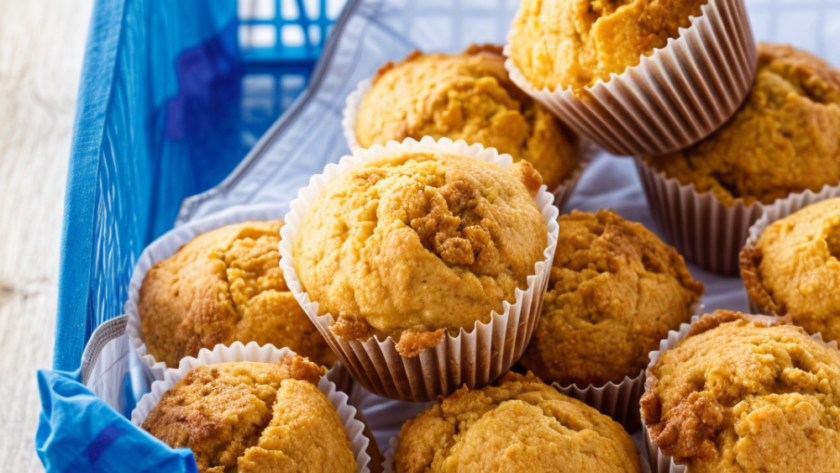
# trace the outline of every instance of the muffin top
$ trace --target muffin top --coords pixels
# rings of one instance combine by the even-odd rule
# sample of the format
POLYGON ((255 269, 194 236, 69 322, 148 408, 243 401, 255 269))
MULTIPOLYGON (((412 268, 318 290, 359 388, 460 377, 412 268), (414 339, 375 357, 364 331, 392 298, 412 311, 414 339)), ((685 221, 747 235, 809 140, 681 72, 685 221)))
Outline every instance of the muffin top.
POLYGON ((530 373, 526 376, 510 372, 493 385, 479 390, 470 390, 464 387, 404 424, 399 435, 399 444, 394 454, 392 466, 395 473, 518 472, 632 473, 641 471, 638 454, 631 438, 618 423, 578 400, 562 395, 530 373))
POLYGON ((703 285, 692 278, 681 256, 640 224, 626 221, 611 211, 601 210, 596 214, 577 212, 559 217, 560 234, 541 317, 531 342, 520 362, 523 367, 533 371, 545 381, 568 385, 574 383, 582 386, 621 382, 627 376, 636 378, 647 365, 649 352, 657 349, 660 341, 667 333, 690 321, 692 314, 691 305, 699 301, 704 291, 703 285))
POLYGON ((329 183, 304 215, 294 243, 294 263, 299 280, 312 301, 319 303, 320 314, 330 313, 337 319, 331 328, 336 335, 351 340, 366 340, 374 335, 399 339, 398 350, 406 356, 415 356, 425 348, 441 343, 446 328, 457 334, 461 327, 471 331, 476 321, 489 322, 492 311, 503 312, 503 301, 514 302, 516 288, 524 290, 547 246, 547 226, 531 195, 540 188, 540 176, 524 160, 505 169, 477 158, 426 151, 402 152, 347 172, 329 183))
POLYGON ((173 256, 154 265, 145 276, 139 294, 138 310, 143 332, 143 340, 150 355, 170 366, 176 366, 185 356, 196 356, 201 348, 211 349, 218 344, 228 345, 236 341, 288 347, 322 365, 331 366, 335 361, 335 356, 287 287, 279 262, 280 221, 267 222, 250 222, 228 226, 200 235, 179 249, 173 256))
POLYGON ((786 324, 789 320, 758 321, 758 317, 724 311, 701 317, 686 338, 675 348, 665 351, 654 367, 648 370, 648 388, 642 399, 642 415, 651 435, 665 454, 673 456, 676 463, 688 465, 689 473, 717 472, 835 472, 840 459, 840 352, 809 337, 801 328, 786 324))
POLYGON ((756 245, 746 247, 742 252, 742 273, 748 293, 756 303, 778 315, 790 315, 796 325, 802 326, 811 334, 821 333, 826 341, 840 340, 840 245, 840 199, 831 199, 814 204, 768 226, 763 232, 756 245))
POLYGON ((332 403, 317 387, 323 369, 303 358, 296 356, 282 359, 276 363, 236 362, 201 366, 190 371, 171 389, 164 394, 158 404, 149 414, 141 427, 173 448, 188 448, 192 450, 200 473, 251 472, 356 472, 356 462, 347 433, 332 403))
POLYGON ((390 63, 381 68, 358 111, 356 133, 360 145, 364 148, 394 140, 400 142, 407 138, 420 139, 425 136, 463 140, 470 144, 478 143, 511 155, 515 161, 526 160, 539 172, 550 190, 559 186, 576 167, 579 161, 577 143, 575 136, 550 113, 512 83, 505 69, 501 48, 493 46, 473 47, 463 53, 454 55, 413 53, 397 66, 390 63))
POLYGON ((809 189, 817 192, 825 185, 837 185, 840 180, 840 73, 822 60, 788 46, 758 44, 759 62, 757 75, 747 100, 728 122, 709 137, 692 147, 665 155, 644 158, 647 163, 670 178, 676 178, 684 185, 693 184, 699 193, 712 192, 724 205, 733 206, 740 199, 748 206, 756 202, 771 204, 776 200, 809 189))
POLYGON ((584 88, 594 86, 598 80, 609 82, 611 74, 622 74, 627 68, 639 65, 643 56, 650 56, 654 51, 665 47, 669 39, 679 37, 679 28, 688 28, 691 24, 689 17, 702 15, 701 7, 708 0, 522 0, 512 24, 509 39, 509 55, 523 75, 535 89, 564 90, 570 88, 577 96, 584 88))

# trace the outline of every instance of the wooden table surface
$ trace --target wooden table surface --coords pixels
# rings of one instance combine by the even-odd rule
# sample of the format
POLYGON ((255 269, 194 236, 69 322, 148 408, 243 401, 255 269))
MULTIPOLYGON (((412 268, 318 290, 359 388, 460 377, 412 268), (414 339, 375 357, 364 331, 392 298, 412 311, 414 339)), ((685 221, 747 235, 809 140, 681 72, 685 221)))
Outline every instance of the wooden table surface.
POLYGON ((92 0, 0 0, 0 407, 0 470, 11 472, 44 471, 36 454, 34 441, 40 408, 35 370, 50 367, 52 359, 65 183, 72 132, 75 103, 92 0))

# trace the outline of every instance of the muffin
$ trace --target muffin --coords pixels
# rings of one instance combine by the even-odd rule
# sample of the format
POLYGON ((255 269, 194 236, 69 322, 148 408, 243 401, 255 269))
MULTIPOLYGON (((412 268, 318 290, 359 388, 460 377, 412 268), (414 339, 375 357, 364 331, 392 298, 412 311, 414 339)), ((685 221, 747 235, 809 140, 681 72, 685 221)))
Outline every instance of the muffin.
POLYGON ((532 164, 550 190, 559 187, 577 167, 580 160, 576 137, 548 111, 519 89, 508 77, 500 46, 472 46, 462 54, 423 54, 417 51, 398 64, 388 63, 379 70, 357 111, 355 130, 358 143, 363 148, 411 138, 418 140, 425 136, 463 140, 469 144, 478 143, 511 155, 515 161, 524 160, 532 164))
POLYGON ((266 344, 289 348, 321 365, 332 366, 335 356, 287 287, 279 262, 280 221, 267 222, 251 222, 231 225, 200 235, 179 249, 173 256, 154 265, 145 275, 139 293, 137 308, 142 327, 142 337, 149 354, 173 368, 182 358, 197 355, 201 348, 211 349, 217 344, 228 345, 236 341, 266 344))
POLYGON ((317 384, 324 370, 303 358, 296 356, 282 359, 276 363, 234 362, 200 366, 190 371, 171 389, 165 393, 141 426, 151 434, 173 448, 188 448, 192 450, 200 473, 249 472, 340 472, 355 473, 357 467, 346 429, 330 400, 318 389, 317 384))
POLYGON ((747 245, 741 253, 742 276, 749 296, 758 306, 777 315, 789 315, 795 324, 804 328, 811 334, 821 333, 826 341, 840 340, 840 254, 840 199, 831 199, 816 203, 775 222, 765 228, 755 245, 747 245))
POLYGON ((642 399, 642 414, 650 435, 664 454, 671 455, 676 463, 688 466, 687 473, 768 472, 836 472, 840 463, 840 351, 808 337, 803 329, 789 324, 789 319, 772 320, 726 311, 719 311, 699 319, 682 342, 662 353, 656 364, 648 369, 648 389, 642 399))
POLYGON ((511 29, 508 54, 520 71, 535 89, 570 89, 577 95, 581 95, 582 89, 594 86, 598 81, 609 82, 612 74, 623 74, 627 68, 639 65, 642 57, 652 55, 655 49, 665 48, 669 39, 680 36, 679 29, 691 27, 690 17, 702 15, 701 7, 707 0, 522 0, 511 29))
POLYGON ((524 160, 507 168, 480 159, 422 149, 400 151, 345 172, 324 186, 303 216, 293 244, 294 269, 302 288, 318 306, 319 315, 330 313, 336 319, 330 330, 345 340, 394 337, 399 354, 413 358, 426 348, 439 345, 448 329, 454 336, 462 329, 471 330, 476 322, 489 323, 492 311, 504 312, 503 302, 515 302, 515 290, 528 288, 527 278, 535 273, 535 263, 546 260, 547 226, 532 196, 541 186, 540 176, 524 160))
POLYGON ((601 386, 609 382, 620 383, 627 377, 637 378, 648 363, 648 355, 668 333, 691 320, 692 306, 699 301, 704 291, 703 284, 693 279, 680 255, 640 224, 626 221, 612 211, 602 210, 595 214, 576 211, 559 218, 560 235, 540 320, 531 342, 520 362, 521 366, 536 373, 543 380, 564 385, 575 384, 580 387, 591 385, 601 386))
POLYGON ((693 185, 697 193, 711 192, 717 200, 730 208, 741 200, 747 207, 755 203, 770 204, 791 194, 807 190, 818 191, 824 186, 840 184, 840 73, 821 59, 788 46, 758 44, 759 62, 757 75, 748 98, 739 110, 727 123, 706 139, 691 147, 672 153, 644 158, 644 162, 669 178, 676 178, 682 185, 693 185))
POLYGON ((639 457, 632 439, 620 425, 581 402, 561 394, 531 374, 523 375, 508 373, 496 385, 477 390, 461 389, 405 423, 400 430, 399 442, 393 458, 392 469, 394 473, 493 472, 525 473, 550 472, 641 472, 639 457))

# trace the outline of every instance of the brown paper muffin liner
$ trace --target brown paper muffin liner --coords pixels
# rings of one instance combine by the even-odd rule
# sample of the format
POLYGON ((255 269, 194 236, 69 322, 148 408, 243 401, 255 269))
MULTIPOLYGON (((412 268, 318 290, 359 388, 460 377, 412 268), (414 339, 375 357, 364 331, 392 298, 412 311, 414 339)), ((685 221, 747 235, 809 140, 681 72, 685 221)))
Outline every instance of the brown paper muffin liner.
POLYGON ((771 296, 766 292, 761 284, 757 266, 758 262, 754 259, 753 255, 757 254, 757 243, 764 230, 771 224, 811 205, 822 201, 840 197, 840 187, 833 187, 827 186, 817 193, 810 191, 794 195, 775 205, 766 208, 760 218, 749 228, 747 242, 740 254, 740 264, 741 274, 747 293, 750 311, 755 314, 786 315, 777 311, 771 296))
POLYGON ((280 264, 290 290, 344 364, 366 389, 380 396, 406 401, 423 402, 434 400, 440 395, 447 395, 464 385, 473 388, 482 388, 506 372, 522 355, 538 322, 559 232, 557 208, 553 206, 554 196, 542 188, 534 200, 548 227, 548 245, 544 253, 544 259, 535 265, 534 275, 527 277, 527 290, 517 289, 515 303, 503 303, 504 311, 500 314, 493 312, 488 323, 476 322, 473 327, 462 328, 458 334, 448 333, 439 345, 424 350, 417 357, 404 357, 396 349, 396 343, 391 336, 383 340, 373 337, 365 341, 350 341, 335 335, 330 328, 335 319, 331 313, 320 314, 318 303, 310 301, 308 294, 304 292, 295 271, 293 253, 294 241, 303 216, 326 185, 340 175, 368 163, 405 151, 426 150, 472 157, 507 168, 513 163, 510 155, 499 155, 494 148, 485 149, 479 143, 469 146, 463 141, 454 142, 445 138, 438 141, 426 136, 419 142, 409 138, 401 143, 389 142, 385 147, 375 146, 368 150, 360 149, 325 168, 324 174, 313 176, 308 186, 300 191, 285 219, 280 246, 281 258, 280 264))
MULTIPOLYGON (((573 193, 580 178, 589 164, 600 151, 600 149, 584 137, 578 136, 579 164, 565 180, 551 192, 555 197, 554 204, 561 212, 573 193)), ((356 127, 358 111, 364 98, 372 86, 372 79, 366 79, 359 82, 356 89, 348 95, 343 113, 342 125, 343 134, 350 149, 353 153, 361 147, 356 134, 356 127)))
MULTIPOLYGON (((734 114, 749 92, 757 68, 757 50, 743 0, 710 0, 702 9, 703 15, 690 18, 691 26, 681 30, 678 38, 669 40, 667 46, 642 59, 638 66, 628 68, 621 74, 612 74, 608 82, 598 81, 594 86, 585 88, 579 98, 570 88, 563 90, 535 89, 517 67, 506 49, 506 66, 514 83, 550 109, 562 120, 578 132, 615 155, 638 156, 650 154, 662 154, 687 147, 707 137, 734 114)), ((509 38, 517 33, 511 29, 509 38)))
MULTIPOLYGON (((603 414, 607 415, 620 424, 629 432, 637 431, 641 427, 640 408, 640 399, 644 391, 645 379, 645 370, 641 370, 638 376, 633 377, 627 376, 621 383, 610 382, 603 386, 590 385, 582 388, 574 384, 567 386, 562 386, 556 382, 551 385, 561 393, 579 400, 596 409, 603 414)), ((702 313, 704 306, 700 303, 694 303, 691 308, 692 319, 702 313)))
MULTIPOLYGON (((237 342, 229 346, 218 345, 212 350, 202 349, 197 358, 189 357, 182 359, 177 369, 167 369, 162 380, 155 381, 151 387, 151 391, 141 398, 131 415, 131 423, 139 428, 165 393, 171 389, 191 370, 201 366, 228 362, 249 361, 254 362, 273 363, 283 358, 295 356, 295 352, 287 348, 279 349, 271 345, 260 346, 254 342, 245 345, 237 342)), ((366 425, 357 418, 357 409, 348 404, 348 395, 336 389, 336 385, 325 376, 321 378, 318 387, 320 391, 326 395, 335 408, 346 430, 357 465, 357 473, 370 473, 382 469, 372 467, 368 448, 378 450, 375 440, 366 425)))
MULTIPOLYGON (((663 454, 659 448, 657 442, 651 439, 647 426, 642 422, 644 439, 646 444, 652 473, 685 473, 688 468, 684 465, 677 465, 670 456, 663 454)), ((652 379, 650 373, 654 368, 660 358, 662 353, 675 347, 686 338, 694 323, 701 317, 696 315, 692 320, 691 324, 682 324, 678 331, 670 331, 667 338, 660 342, 660 349, 650 353, 650 362, 646 371, 646 378, 652 379)), ((825 343, 820 334, 811 336, 811 338, 835 349, 838 348, 837 342, 825 343)), ((769 323, 773 316, 753 315, 754 320, 767 319, 769 323)), ((649 390, 653 388, 652 384, 646 382, 645 387, 645 391, 649 390)))
MULTIPOLYGON (((143 368, 151 380, 162 380, 168 367, 163 361, 158 361, 148 351, 143 339, 142 324, 138 313, 139 292, 146 274, 155 264, 172 256, 183 246, 202 234, 228 225, 251 221, 266 221, 283 219, 284 206, 276 204, 265 205, 243 206, 233 207, 203 219, 191 222, 170 230, 144 249, 136 263, 129 287, 129 298, 124 307, 125 313, 129 316, 126 332, 134 349, 143 363, 143 368)), ((354 380, 345 367, 338 361, 327 374, 327 377, 337 385, 341 391, 350 392, 354 380)))

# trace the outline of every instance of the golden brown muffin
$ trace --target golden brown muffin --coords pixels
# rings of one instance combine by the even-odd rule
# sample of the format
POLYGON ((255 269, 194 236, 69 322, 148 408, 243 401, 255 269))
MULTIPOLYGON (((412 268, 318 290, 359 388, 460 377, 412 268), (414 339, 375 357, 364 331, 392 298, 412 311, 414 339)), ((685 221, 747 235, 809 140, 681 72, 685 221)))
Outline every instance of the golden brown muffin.
POLYGON ((545 381, 568 385, 574 383, 580 386, 603 385, 609 382, 619 383, 627 376, 634 378, 647 366, 649 353, 657 348, 667 333, 690 321, 692 314, 691 305, 699 301, 704 291, 703 285, 692 278, 682 257, 640 224, 626 221, 611 211, 601 210, 596 214, 577 212, 559 217, 560 232, 547 293, 538 327, 520 363, 525 369, 533 371, 545 381))
POLYGON ((272 344, 278 347, 287 347, 321 365, 332 366, 335 356, 287 287, 279 262, 280 221, 268 222, 251 222, 227 226, 201 235, 185 245, 171 257, 154 265, 145 276, 139 295, 138 310, 142 324, 143 340, 150 354, 170 366, 176 366, 185 356, 196 356, 201 348, 211 349, 218 344, 229 345, 236 341, 246 343, 254 341, 262 345, 272 344))
POLYGON ((796 325, 802 326, 811 334, 821 333, 826 341, 840 340, 840 245, 840 199, 833 199, 814 204, 768 226, 764 231, 755 246, 746 246, 742 252, 741 265, 742 274, 748 294, 756 303, 778 315, 790 315, 796 325))
POLYGON ((413 473, 500 472, 511 473, 572 472, 579 473, 640 472, 639 456, 631 438, 618 423, 578 400, 563 395, 530 373, 526 376, 509 372, 494 385, 478 390, 470 390, 464 387, 404 424, 399 435, 399 444, 394 454, 392 466, 394 473, 413 473))
POLYGON ((476 158, 425 151, 403 152, 343 174, 327 185, 303 217, 294 244, 294 262, 299 280, 313 302, 318 302, 320 311, 337 317, 331 331, 349 340, 366 340, 374 335, 383 339, 390 335, 400 342, 396 348, 406 356, 416 356, 422 349, 441 343, 446 328, 456 334, 462 328, 470 330, 477 321, 488 322, 492 311, 503 312, 503 301, 514 302, 516 288, 524 290, 547 246, 547 226, 530 193, 540 189, 540 177, 526 161, 515 164, 506 170, 476 158))
POLYGON ((584 88, 594 86, 598 80, 609 82, 611 74, 622 74, 627 68, 639 65, 643 56, 651 56, 654 51, 666 47, 668 39, 679 37, 679 28, 690 27, 690 17, 702 15, 701 7, 708 0, 522 0, 511 27, 509 50, 510 57, 531 85, 539 90, 546 88, 550 90, 570 88, 577 96, 584 88))
POLYGON ((656 157, 646 157, 645 161, 667 177, 678 179, 682 185, 693 184, 698 193, 711 192, 723 205, 732 206, 740 199, 748 206, 756 202, 771 204, 776 200, 809 189, 817 192, 825 185, 837 185, 840 181, 840 73, 825 62, 811 55, 788 46, 758 44, 759 64, 756 78, 746 102, 726 124, 708 138, 687 149, 656 157))
POLYGON ((686 339, 675 348, 665 351, 655 366, 649 370, 647 383, 650 388, 642 397, 642 415, 651 435, 664 454, 673 456, 676 463, 688 465, 688 473, 822 473, 838 471, 840 462, 840 352, 812 339, 801 328, 789 325, 789 319, 761 322, 756 317, 728 311, 719 311, 698 320, 686 339))
POLYGON ((141 427, 173 448, 188 448, 192 450, 200 473, 253 472, 323 473, 356 472, 356 462, 346 430, 334 406, 316 386, 324 370, 303 358, 296 356, 282 359, 276 363, 239 362, 201 366, 188 372, 175 386, 164 394, 158 404, 149 414, 141 427))
POLYGON ((463 140, 470 144, 478 143, 511 155, 515 161, 526 160, 539 172, 548 188, 552 190, 561 184, 577 166, 579 161, 577 139, 553 115, 523 92, 508 78, 499 46, 473 46, 463 53, 455 55, 414 53, 397 65, 390 63, 380 69, 358 111, 356 129, 358 143, 364 148, 394 140, 401 142, 408 137, 419 140, 425 136, 463 140))

